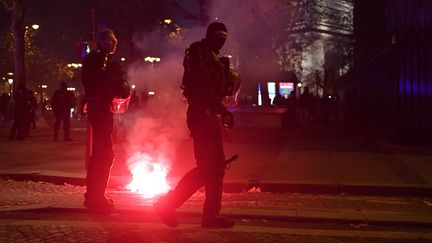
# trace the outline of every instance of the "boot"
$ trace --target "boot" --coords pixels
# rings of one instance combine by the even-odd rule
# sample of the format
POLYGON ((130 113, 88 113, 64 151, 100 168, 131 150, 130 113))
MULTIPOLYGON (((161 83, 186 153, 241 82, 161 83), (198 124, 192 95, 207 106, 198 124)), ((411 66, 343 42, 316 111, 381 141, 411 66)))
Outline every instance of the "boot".
POLYGON ((201 223, 202 228, 232 228, 234 225, 234 221, 230 219, 220 215, 212 214, 204 214, 202 220, 202 225, 201 223))
POLYGON ((178 226, 178 222, 177 222, 174 209, 168 206, 166 200, 166 198, 161 198, 153 205, 155 212, 162 220, 166 225, 170 227, 175 228, 178 226))
POLYGON ((105 197, 106 196, 97 198, 85 196, 84 206, 90 210, 94 212, 99 212, 104 213, 113 211, 115 208, 115 206, 113 200, 105 197))

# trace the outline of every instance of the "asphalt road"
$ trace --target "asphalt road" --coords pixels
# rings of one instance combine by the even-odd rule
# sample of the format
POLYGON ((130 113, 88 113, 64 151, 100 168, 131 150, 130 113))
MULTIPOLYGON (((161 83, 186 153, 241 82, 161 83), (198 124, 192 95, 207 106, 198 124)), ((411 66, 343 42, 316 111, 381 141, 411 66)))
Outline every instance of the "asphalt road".
POLYGON ((176 229, 169 228, 161 224, 157 219, 148 216, 115 214, 109 215, 102 215, 82 213, 42 213, 27 211, 7 212, 0 213, 0 242, 432 242, 431 228, 417 228, 389 226, 385 227, 362 224, 303 223, 260 220, 236 220, 236 226, 231 229, 202 229, 199 225, 199 218, 190 217, 178 219, 182 224, 176 229))

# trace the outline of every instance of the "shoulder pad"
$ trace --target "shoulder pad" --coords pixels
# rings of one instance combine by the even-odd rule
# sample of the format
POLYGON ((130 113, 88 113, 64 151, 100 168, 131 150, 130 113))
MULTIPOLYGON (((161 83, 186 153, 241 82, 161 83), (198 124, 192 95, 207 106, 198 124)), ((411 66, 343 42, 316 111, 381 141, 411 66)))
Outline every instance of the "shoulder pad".
POLYGON ((195 42, 190 45, 187 49, 186 52, 195 52, 201 50, 203 47, 202 42, 200 41, 196 42, 195 42))
POLYGON ((103 59, 107 57, 107 54, 103 52, 102 52, 99 50, 93 50, 95 51, 91 51, 86 57, 86 58, 91 59, 96 59, 100 58, 103 59))
POLYGON ((105 70, 108 63, 108 54, 105 53, 100 51, 101 50, 95 50, 93 51, 92 51, 85 57, 84 62, 91 65, 92 67, 99 68, 105 70))

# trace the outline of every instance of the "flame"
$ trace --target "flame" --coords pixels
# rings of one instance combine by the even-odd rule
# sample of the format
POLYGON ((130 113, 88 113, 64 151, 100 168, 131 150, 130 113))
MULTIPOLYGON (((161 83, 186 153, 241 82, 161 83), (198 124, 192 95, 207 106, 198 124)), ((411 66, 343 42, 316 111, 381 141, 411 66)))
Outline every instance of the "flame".
POLYGON ((128 160, 130 163, 130 169, 132 176, 132 181, 125 187, 132 191, 140 193, 145 198, 151 198, 169 191, 170 187, 167 182, 168 167, 161 163, 156 161, 148 155, 143 153, 137 153, 128 160))

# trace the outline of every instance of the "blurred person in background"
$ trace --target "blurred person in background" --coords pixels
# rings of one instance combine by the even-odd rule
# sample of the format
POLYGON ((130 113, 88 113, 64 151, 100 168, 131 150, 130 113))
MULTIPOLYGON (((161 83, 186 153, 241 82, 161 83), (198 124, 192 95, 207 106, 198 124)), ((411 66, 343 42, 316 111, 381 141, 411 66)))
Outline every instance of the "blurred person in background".
POLYGON ((55 91, 51 99, 51 105, 55 115, 55 120, 53 128, 53 140, 58 142, 58 137, 59 129, 61 122, 63 125, 63 141, 72 141, 70 134, 70 116, 71 108, 75 107, 76 101, 75 94, 71 91, 67 90, 67 83, 61 81, 60 88, 55 91))

